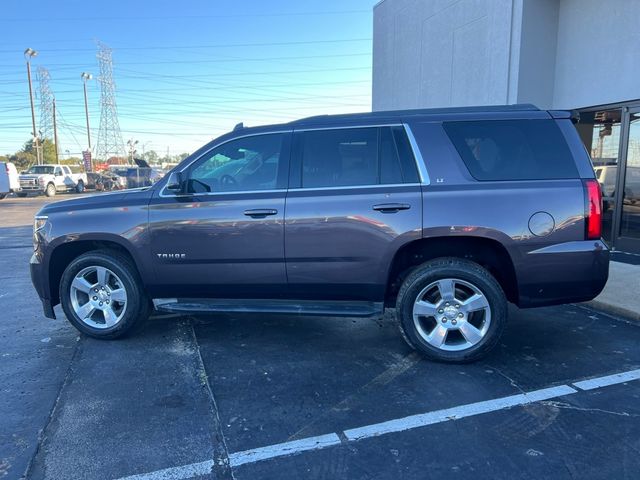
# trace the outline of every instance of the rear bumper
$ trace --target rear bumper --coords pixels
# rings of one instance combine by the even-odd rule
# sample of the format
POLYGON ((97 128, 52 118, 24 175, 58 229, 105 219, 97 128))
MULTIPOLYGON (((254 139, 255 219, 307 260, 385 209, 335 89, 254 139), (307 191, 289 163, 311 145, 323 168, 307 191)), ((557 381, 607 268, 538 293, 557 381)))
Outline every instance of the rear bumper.
POLYGON ((519 306, 524 308, 551 305, 582 302, 591 300, 601 293, 607 281, 609 270, 609 249, 602 241, 575 241, 549 246, 541 249, 529 252, 525 255, 516 271, 518 280, 519 296, 519 306))

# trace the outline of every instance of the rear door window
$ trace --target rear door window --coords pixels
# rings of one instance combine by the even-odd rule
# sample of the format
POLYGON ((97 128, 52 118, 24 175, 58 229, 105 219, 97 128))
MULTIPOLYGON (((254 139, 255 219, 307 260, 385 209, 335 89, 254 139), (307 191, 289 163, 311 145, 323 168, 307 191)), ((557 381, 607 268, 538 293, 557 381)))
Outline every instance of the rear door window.
POLYGON ((572 155, 561 131, 553 120, 494 120, 490 121, 463 121, 443 123, 444 129, 473 177, 481 181, 530 180, 565 179, 579 177, 572 155))
POLYGON ((297 133, 301 163, 301 187, 306 188, 361 186, 415 182, 417 177, 415 164, 409 166, 406 162, 413 162, 413 157, 409 158, 405 152, 399 152, 398 135, 389 127, 369 127, 365 128, 345 128, 304 131, 297 133))

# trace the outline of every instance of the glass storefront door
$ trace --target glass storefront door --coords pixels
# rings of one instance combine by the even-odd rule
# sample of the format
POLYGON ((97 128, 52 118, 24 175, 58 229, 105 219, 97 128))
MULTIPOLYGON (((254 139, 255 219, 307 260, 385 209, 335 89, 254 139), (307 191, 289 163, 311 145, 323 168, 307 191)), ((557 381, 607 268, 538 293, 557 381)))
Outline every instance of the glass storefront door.
POLYGON ((616 187, 618 175, 618 168, 620 163, 619 154, 620 141, 622 128, 622 108, 615 109, 585 112, 581 113, 580 123, 576 127, 592 159, 595 173, 601 187, 603 198, 603 239, 612 247, 614 236, 614 221, 616 209, 616 187))
POLYGON ((617 106, 606 109, 586 109, 582 111, 580 121, 576 127, 592 159, 596 176, 600 184, 603 195, 603 237, 610 247, 622 251, 640 253, 640 106, 637 101, 624 106, 617 106))
POLYGON ((625 167, 622 172, 624 177, 620 179, 620 185, 623 185, 622 192, 618 197, 621 208, 619 224, 619 249, 640 250, 640 108, 630 109, 624 123, 625 133, 623 140, 624 145, 622 150, 626 155, 625 167))

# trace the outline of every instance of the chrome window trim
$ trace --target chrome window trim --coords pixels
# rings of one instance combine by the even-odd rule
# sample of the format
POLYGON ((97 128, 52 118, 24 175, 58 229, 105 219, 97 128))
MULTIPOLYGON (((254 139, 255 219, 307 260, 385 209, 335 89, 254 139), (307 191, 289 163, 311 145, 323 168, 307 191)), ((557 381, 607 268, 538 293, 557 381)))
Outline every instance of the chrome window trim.
MULTIPOLYGON (((285 130, 280 130, 251 133, 234 137, 215 144, 208 149, 196 158, 183 167, 179 172, 182 173, 193 164, 207 155, 213 150, 232 141, 255 136, 277 134, 283 134, 292 133, 293 129, 287 129, 285 130)), ((251 191, 219 192, 211 192, 199 194, 197 195, 217 195, 233 193, 246 193, 269 192, 275 192, 278 190, 273 190, 265 189, 267 190, 251 191)), ((159 197, 164 198, 171 198, 193 196, 193 195, 165 195, 166 185, 162 187, 159 193, 159 197)), ((286 189, 279 189, 282 191, 286 191, 286 189)))
POLYGON ((324 191, 342 190, 355 189, 367 189, 376 188, 380 189, 384 188, 401 187, 418 187, 422 185, 421 183, 398 183, 394 184, 380 184, 360 185, 346 186, 324 187, 293 188, 287 190, 290 192, 301 192, 324 191))
MULTIPOLYGON (((400 126, 404 128, 410 144, 418 170, 421 183, 381 184, 325 187, 298 188, 286 189, 238 191, 224 192, 212 192, 198 193, 197 196, 214 196, 236 194, 279 193, 287 192, 314 191, 358 189, 388 187, 411 186, 429 185, 430 181, 422 155, 409 125, 405 123, 379 123, 377 124, 330 126, 303 128, 297 128, 264 132, 257 132, 233 137, 224 141, 217 143, 179 170, 181 174, 194 163, 201 159, 215 149, 232 141, 255 136, 277 134, 281 134, 310 131, 346 129, 367 128, 396 127, 400 126)), ((183 194, 177 195, 169 194, 165 194, 166 186, 163 186, 159 193, 159 197, 166 198, 191 197, 195 194, 183 194)))
POLYGON ((430 180, 422 154, 410 127, 406 122, 403 125, 413 152, 415 162, 416 162, 420 178, 421 184, 426 185, 430 185, 430 180))
POLYGON ((207 192, 187 194, 166 195, 162 192, 158 195, 163 198, 178 198, 191 197, 214 196, 246 194, 274 193, 286 193, 288 189, 267 189, 263 190, 246 190, 238 191, 216 192, 207 192))

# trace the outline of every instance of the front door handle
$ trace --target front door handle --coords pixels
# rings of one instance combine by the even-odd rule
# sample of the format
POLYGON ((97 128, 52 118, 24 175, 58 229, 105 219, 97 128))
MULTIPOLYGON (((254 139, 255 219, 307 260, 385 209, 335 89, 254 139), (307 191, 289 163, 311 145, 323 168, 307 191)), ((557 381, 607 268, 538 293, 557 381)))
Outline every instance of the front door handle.
POLYGON ((410 204, 398 203, 387 203, 383 204, 379 204, 372 206, 373 210, 379 211, 383 213, 395 213, 401 210, 407 210, 411 208, 410 204))
POLYGON ((244 215, 249 216, 253 218, 264 218, 268 216, 275 215, 279 212, 275 209, 249 209, 251 210, 246 210, 244 211, 244 215))

